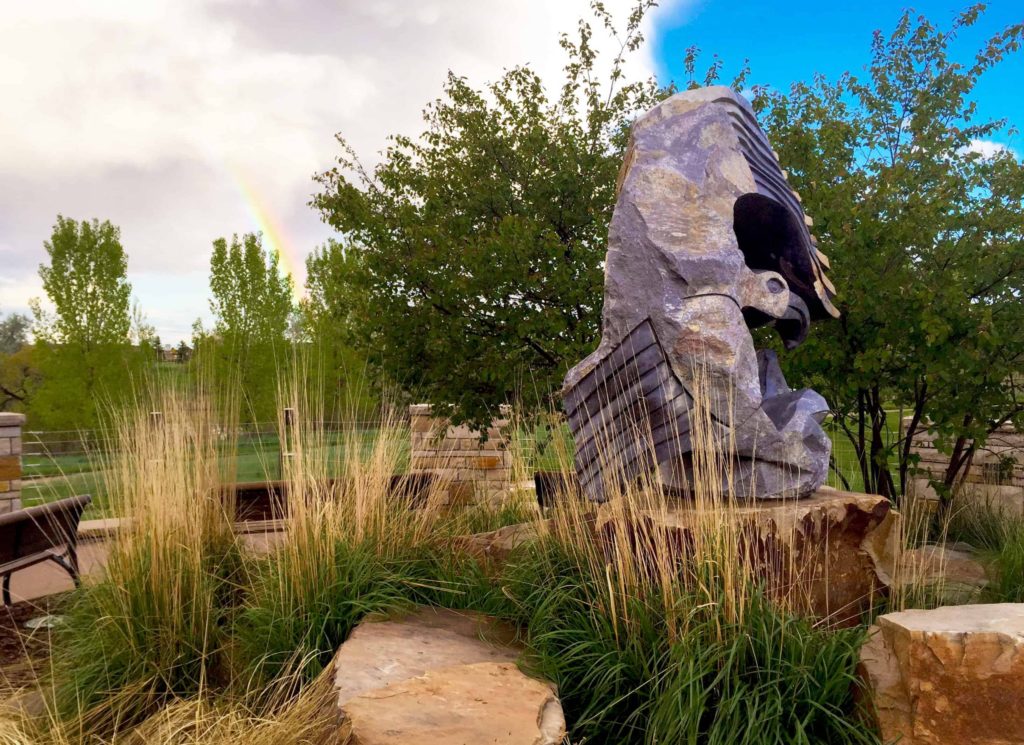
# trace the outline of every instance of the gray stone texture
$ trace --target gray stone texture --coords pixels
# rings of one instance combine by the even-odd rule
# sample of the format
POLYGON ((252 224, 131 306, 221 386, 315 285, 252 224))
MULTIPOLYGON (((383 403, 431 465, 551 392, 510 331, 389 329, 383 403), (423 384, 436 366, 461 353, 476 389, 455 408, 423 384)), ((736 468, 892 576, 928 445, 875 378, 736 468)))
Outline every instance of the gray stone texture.
POLYGON ((576 442, 577 466, 583 488, 591 499, 601 501, 644 471, 657 467, 666 486, 687 491, 694 475, 690 463, 694 434, 734 455, 721 489, 735 497, 775 498, 807 496, 826 478, 831 443, 819 424, 828 408, 817 392, 790 390, 772 352, 756 352, 749 329, 772 324, 790 348, 802 342, 812 321, 839 314, 832 303, 833 289, 824 272, 829 260, 815 248, 805 216, 747 102, 727 88, 716 87, 676 94, 636 121, 620 176, 618 197, 610 229, 606 263, 602 339, 598 349, 568 372, 562 394, 576 442), (691 432, 691 416, 696 395, 709 410, 712 432, 691 432))

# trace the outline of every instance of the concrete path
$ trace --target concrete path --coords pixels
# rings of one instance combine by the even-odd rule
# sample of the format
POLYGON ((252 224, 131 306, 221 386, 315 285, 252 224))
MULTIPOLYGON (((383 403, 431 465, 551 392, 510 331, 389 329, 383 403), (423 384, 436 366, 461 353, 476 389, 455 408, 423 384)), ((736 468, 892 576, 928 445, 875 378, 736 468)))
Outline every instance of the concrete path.
MULTIPOLYGON (((35 599, 44 596, 73 589, 74 585, 67 572, 51 561, 13 573, 11 583, 12 602, 35 599)), ((79 563, 83 575, 90 575, 102 570, 106 563, 108 545, 106 541, 89 541, 79 545, 79 563)))
MULTIPOLYGON (((73 589, 74 585, 67 572, 52 562, 45 562, 12 574, 11 586, 12 602, 30 600, 73 589)), ((94 576, 101 573, 106 564, 111 537, 118 527, 118 520, 83 521, 80 527, 79 560, 81 572, 86 576, 94 576)), ((279 545, 286 535, 277 524, 248 524, 244 523, 239 526, 243 542, 248 548, 257 553, 264 553, 279 545)))

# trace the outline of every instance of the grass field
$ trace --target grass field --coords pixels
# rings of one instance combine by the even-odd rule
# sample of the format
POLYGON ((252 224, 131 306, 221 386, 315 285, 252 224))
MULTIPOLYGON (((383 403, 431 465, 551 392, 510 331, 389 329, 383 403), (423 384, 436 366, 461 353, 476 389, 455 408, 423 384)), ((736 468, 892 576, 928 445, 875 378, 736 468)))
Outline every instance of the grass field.
MULTIPOLYGON (((25 479, 22 490, 22 502, 25 507, 80 494, 90 494, 94 498, 85 515, 85 520, 117 514, 113 504, 117 500, 109 494, 101 473, 108 456, 77 453, 46 456, 26 456, 24 466, 25 479)), ((233 482, 254 482, 281 479, 280 442, 276 435, 262 435, 239 443, 232 453, 226 453, 221 456, 221 472, 233 482)), ((342 462, 334 455, 344 437, 340 433, 328 439, 325 461, 331 463, 342 462)), ((369 429, 361 433, 364 450, 372 450, 377 434, 375 430, 369 429)), ((399 461, 408 468, 408 450, 399 461)))

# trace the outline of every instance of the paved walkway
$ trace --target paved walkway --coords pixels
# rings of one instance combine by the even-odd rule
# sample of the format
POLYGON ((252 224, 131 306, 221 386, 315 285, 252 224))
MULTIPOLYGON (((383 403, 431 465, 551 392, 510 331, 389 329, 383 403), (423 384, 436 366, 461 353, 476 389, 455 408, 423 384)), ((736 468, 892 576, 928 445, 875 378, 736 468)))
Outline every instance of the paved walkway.
MULTIPOLYGON (((68 574, 53 562, 46 562, 12 574, 11 586, 12 602, 29 600, 72 589, 74 585, 68 574)), ((117 527, 117 520, 83 521, 80 530, 79 559, 82 575, 94 576, 102 571, 106 564, 109 546, 109 536, 117 527)), ((247 547, 258 553, 266 552, 281 542, 285 535, 283 531, 271 529, 276 526, 242 524, 243 541, 247 547)))
MULTIPOLYGON (((67 572, 51 561, 13 573, 11 583, 12 602, 29 600, 72 589, 74 585, 67 572)), ((106 562, 108 544, 104 541, 90 541, 79 545, 79 560, 82 573, 89 575, 102 570, 106 562)))

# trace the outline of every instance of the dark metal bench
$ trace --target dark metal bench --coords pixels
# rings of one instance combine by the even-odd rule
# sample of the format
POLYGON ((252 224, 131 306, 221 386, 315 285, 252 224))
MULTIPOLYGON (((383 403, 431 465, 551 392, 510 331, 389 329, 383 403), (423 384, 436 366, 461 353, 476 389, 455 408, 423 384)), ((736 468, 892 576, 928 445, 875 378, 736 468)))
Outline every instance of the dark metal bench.
MULTIPOLYGON (((236 522, 280 520, 286 517, 289 483, 284 480, 257 482, 241 482, 224 486, 221 490, 222 494, 234 496, 235 504, 235 518, 236 522)), ((389 477, 388 492, 390 496, 404 501, 412 508, 424 507, 432 489, 436 489, 439 480, 436 474, 424 472, 420 473, 397 474, 389 477)), ((339 479, 329 478, 326 482, 328 486, 340 483, 339 479)))
POLYGON ((534 477, 536 495, 539 506, 543 509, 551 508, 559 501, 568 497, 579 497, 582 493, 579 481, 574 473, 561 471, 536 471, 534 477))
POLYGON ((67 571, 77 587, 80 583, 77 550, 77 532, 82 513, 91 500, 91 496, 83 495, 68 498, 0 515, 0 574, 3 578, 3 601, 6 606, 11 604, 10 586, 11 576, 15 572, 46 561, 53 561, 67 571))

